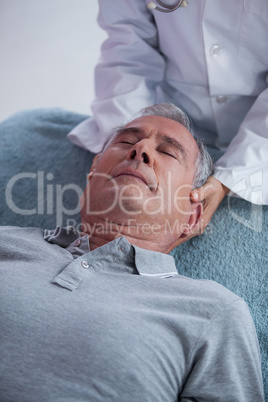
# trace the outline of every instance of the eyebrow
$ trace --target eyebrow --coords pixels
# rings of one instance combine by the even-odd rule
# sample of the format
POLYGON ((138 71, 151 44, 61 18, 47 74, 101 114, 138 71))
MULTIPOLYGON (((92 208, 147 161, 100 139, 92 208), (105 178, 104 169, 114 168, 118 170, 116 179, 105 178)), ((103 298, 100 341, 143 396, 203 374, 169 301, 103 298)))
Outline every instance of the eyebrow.
POLYGON ((144 130, 140 128, 136 127, 126 127, 128 128, 122 127, 124 128, 119 128, 117 129, 115 137, 125 134, 131 133, 138 134, 143 134, 144 132, 144 130))
MULTIPOLYGON (((172 137, 167 136, 169 135, 158 133, 157 135, 157 139, 161 139, 164 142, 170 144, 176 148, 182 156, 184 161, 185 163, 187 158, 189 154, 188 150, 178 141, 172 137)), ((137 134, 144 134, 144 130, 142 128, 136 127, 124 127, 118 129, 115 137, 126 134, 130 133, 137 134)))

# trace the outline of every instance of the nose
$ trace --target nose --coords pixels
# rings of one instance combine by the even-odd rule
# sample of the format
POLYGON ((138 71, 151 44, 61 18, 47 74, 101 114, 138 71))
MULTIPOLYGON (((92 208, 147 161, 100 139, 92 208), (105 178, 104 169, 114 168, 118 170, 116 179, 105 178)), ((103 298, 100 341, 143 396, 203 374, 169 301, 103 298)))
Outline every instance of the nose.
POLYGON ((141 154, 141 158, 139 158, 136 150, 132 150, 130 154, 130 159, 132 160, 136 159, 136 160, 138 159, 142 161, 147 164, 149 163, 149 157, 146 152, 144 152, 141 154))
POLYGON ((137 143, 129 150, 128 157, 129 160, 136 160, 142 162, 146 164, 151 165, 153 160, 152 157, 152 153, 147 145, 142 141, 141 141, 137 143))

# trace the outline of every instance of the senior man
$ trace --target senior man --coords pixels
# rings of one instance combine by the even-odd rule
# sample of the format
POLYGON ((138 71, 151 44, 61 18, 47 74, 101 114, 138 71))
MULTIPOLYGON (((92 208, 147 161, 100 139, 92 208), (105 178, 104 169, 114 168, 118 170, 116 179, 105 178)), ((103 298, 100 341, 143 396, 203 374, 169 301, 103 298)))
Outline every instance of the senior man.
POLYGON ((211 161, 203 146, 192 136, 187 118, 179 109, 170 105, 158 105, 144 110, 142 115, 125 126, 118 129, 101 154, 96 156, 88 177, 89 181, 81 201, 83 234, 71 228, 58 227, 54 230, 42 230, 35 228, 1 228, 1 305, 2 312, 0 361, 1 373, 0 401, 25 401, 62 401, 242 401, 263 401, 262 383, 258 343, 253 323, 245 301, 215 282, 186 278, 178 274, 173 259, 168 252, 187 238, 202 217, 202 204, 190 201, 191 189, 203 183, 211 173, 211 161))

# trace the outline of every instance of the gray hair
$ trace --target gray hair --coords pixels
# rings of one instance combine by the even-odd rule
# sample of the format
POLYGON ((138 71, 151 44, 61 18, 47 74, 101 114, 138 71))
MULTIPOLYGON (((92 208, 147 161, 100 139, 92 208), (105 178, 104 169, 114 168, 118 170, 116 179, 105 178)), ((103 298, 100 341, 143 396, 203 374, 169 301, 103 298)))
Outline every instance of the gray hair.
POLYGON ((193 182, 193 189, 197 188, 201 186, 206 182, 208 177, 213 173, 213 163, 211 157, 208 152, 204 144, 201 139, 196 136, 193 129, 192 124, 188 116, 178 107, 171 103, 163 103, 146 107, 140 110, 137 116, 147 116, 154 115, 164 117, 178 122, 184 126, 191 134, 195 140, 199 151, 199 153, 195 163, 196 170, 193 182))

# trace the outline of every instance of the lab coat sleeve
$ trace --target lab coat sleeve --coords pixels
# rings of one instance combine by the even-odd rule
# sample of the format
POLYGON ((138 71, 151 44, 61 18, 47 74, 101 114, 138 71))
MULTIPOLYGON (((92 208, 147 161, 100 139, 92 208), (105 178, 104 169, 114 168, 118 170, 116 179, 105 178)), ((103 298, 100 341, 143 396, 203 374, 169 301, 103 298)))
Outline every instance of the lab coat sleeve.
POLYGON ((242 299, 237 299, 224 308, 214 317, 200 338, 193 353, 190 360, 189 374, 179 399, 180 402, 201 401, 211 402, 230 401, 242 402, 251 401, 264 401, 259 346, 253 322, 246 304, 242 299))
POLYGON ((133 1, 127 0, 99 0, 99 15, 98 19, 99 25, 108 33, 108 39, 103 43, 99 62, 96 67, 95 72, 96 97, 92 105, 93 117, 83 122, 68 135, 69 139, 74 143, 93 152, 99 152, 111 133, 112 128, 127 123, 141 108, 155 103, 156 85, 164 79, 165 61, 158 49, 158 35, 152 14, 148 9, 144 0, 137 0, 133 1))
POLYGON ((234 193, 247 200, 255 204, 264 205, 268 204, 268 106, 268 88, 260 94, 243 121, 237 134, 231 142, 223 156, 219 159, 215 165, 215 172, 214 176, 226 186, 234 193))

